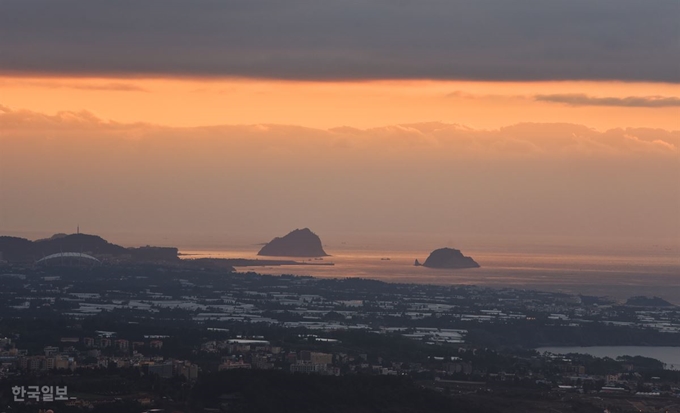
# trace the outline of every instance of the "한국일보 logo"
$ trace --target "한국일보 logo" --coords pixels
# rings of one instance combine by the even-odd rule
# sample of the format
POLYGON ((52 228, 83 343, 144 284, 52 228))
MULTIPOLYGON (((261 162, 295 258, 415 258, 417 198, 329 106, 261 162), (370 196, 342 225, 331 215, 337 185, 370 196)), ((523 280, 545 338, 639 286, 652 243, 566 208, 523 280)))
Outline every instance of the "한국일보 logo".
POLYGON ((64 401, 76 398, 69 398, 67 392, 67 386, 13 386, 12 389, 13 398, 14 402, 37 401, 47 402, 60 401, 64 401))

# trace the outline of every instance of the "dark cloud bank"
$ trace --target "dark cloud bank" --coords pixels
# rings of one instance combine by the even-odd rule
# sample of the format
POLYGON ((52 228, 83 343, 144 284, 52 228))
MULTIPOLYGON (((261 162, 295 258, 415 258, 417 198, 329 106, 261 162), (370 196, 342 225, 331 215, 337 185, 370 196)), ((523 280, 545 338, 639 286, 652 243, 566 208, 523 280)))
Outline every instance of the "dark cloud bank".
POLYGON ((680 107, 680 98, 672 97, 650 96, 631 96, 623 98, 611 97, 592 97, 585 94, 552 94, 550 95, 537 95, 533 98, 538 101, 542 101, 566 104, 572 106, 608 106, 631 107, 646 107, 650 108, 669 107, 680 107))
POLYGON ((642 1, 596 1, 492 0, 466 1, 352 0, 331 2, 314 0, 216 1, 192 1, 158 0, 116 1, 0 1, 0 72, 9 73, 96 75, 238 76, 307 80, 410 78, 503 80, 548 80, 571 79, 680 82, 678 59, 680 52, 678 16, 680 5, 676 0, 642 1))

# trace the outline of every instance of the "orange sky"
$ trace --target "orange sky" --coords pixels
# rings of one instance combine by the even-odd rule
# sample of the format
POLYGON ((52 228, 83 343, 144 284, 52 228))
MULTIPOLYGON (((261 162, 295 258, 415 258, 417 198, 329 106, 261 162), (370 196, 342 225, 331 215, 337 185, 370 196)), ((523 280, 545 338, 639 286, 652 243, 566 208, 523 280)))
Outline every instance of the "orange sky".
POLYGON ((70 231, 78 224, 94 233, 261 234, 263 240, 297 227, 310 227, 321 233, 405 231, 479 236, 602 237, 667 240, 680 243, 680 79, 677 67, 677 1, 603 3, 588 1, 545 2, 493 0, 489 2, 441 1, 422 6, 419 2, 355 2, 281 1, 191 3, 150 0, 130 3, 124 10, 111 2, 0 2, 0 38, 10 40, 0 43, 0 233, 70 231))
POLYGON ((448 234, 568 236, 670 239, 677 245, 679 220, 678 151, 680 144, 680 84, 605 82, 503 82, 421 81, 310 82, 243 79, 43 78, 0 76, 0 232, 67 231, 78 223, 97 233, 125 232, 152 233, 282 233, 292 228, 309 226, 319 231, 419 231, 448 234), (260 126, 265 123, 294 126, 260 126))
POLYGON ((0 76, 0 105, 49 114, 65 111, 89 111, 101 118, 121 122, 144 122, 172 126, 194 126, 224 124, 246 124, 269 123, 298 125, 319 128, 349 126, 362 128, 418 122, 436 121, 461 124, 477 128, 496 128, 522 122, 564 122, 581 124, 601 130, 620 127, 648 127, 676 130, 680 129, 680 110, 677 105, 668 107, 574 106, 562 103, 535 101, 535 95, 583 94, 596 98, 616 98, 657 96, 679 99, 680 84, 570 81, 558 82, 490 82, 407 80, 400 81, 314 82, 238 79, 217 79, 79 78, 41 78, 0 76))

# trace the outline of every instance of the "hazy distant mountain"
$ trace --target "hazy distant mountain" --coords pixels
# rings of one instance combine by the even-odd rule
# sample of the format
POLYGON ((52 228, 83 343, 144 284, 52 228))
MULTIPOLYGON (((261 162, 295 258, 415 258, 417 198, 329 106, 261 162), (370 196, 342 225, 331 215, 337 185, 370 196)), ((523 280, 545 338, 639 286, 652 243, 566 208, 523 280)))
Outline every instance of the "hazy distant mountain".
POLYGON ((34 246, 32 241, 23 238, 7 236, 0 236, 0 250, 3 260, 10 262, 15 261, 28 261, 35 260, 34 246))
POLYGON ((297 229, 289 233, 283 237, 277 237, 265 245, 258 253, 258 255, 265 256, 307 257, 319 257, 328 255, 323 249, 320 238, 308 228, 297 229))
POLYGON ((81 233, 68 235, 58 234, 47 239, 37 240, 33 243, 37 251, 47 255, 60 252, 86 252, 92 255, 119 255, 128 253, 128 249, 118 245, 113 244, 96 235, 82 234, 81 233))
POLYGON ((644 296, 637 296, 633 297, 630 297, 625 304, 626 306, 647 307, 671 307, 674 305, 669 302, 659 297, 652 297, 652 298, 644 296))
POLYGON ((451 269, 474 268, 480 267, 478 263, 474 261, 471 257, 464 256, 459 250, 450 248, 442 248, 433 251, 422 265, 423 266, 431 268, 446 268, 451 269))
POLYGON ((67 237, 70 234, 62 233, 55 233, 57 234, 53 234, 51 237, 42 239, 35 240, 36 242, 39 241, 46 241, 61 238, 67 237))
POLYGON ((18 237, 0 236, 0 249, 4 260, 11 262, 32 262, 48 255, 64 252, 72 252, 85 253, 97 257, 113 257, 121 259, 128 259, 138 261, 171 261, 178 260, 178 248, 168 247, 153 247, 127 248, 111 243, 96 235, 82 234, 56 234, 49 238, 32 241, 18 237))

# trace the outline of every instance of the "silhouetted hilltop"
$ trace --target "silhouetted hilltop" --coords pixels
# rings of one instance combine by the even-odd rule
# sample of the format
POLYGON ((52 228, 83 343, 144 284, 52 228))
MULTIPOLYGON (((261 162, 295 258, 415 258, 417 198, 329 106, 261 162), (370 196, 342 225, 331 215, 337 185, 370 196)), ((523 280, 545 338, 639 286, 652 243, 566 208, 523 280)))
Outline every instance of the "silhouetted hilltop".
POLYGON ((87 253, 91 255, 120 255, 128 253, 128 249, 118 245, 113 244, 96 235, 83 234, 79 234, 62 235, 58 235, 47 239, 37 240, 33 243, 38 253, 46 255, 62 252, 80 252, 87 253))
POLYGON ((66 237, 69 235, 65 233, 57 233, 55 234, 54 234, 49 238, 42 239, 36 240, 34 241, 43 241, 60 238, 66 237))
POLYGON ((471 257, 464 256, 459 250, 450 248, 442 248, 433 251, 422 265, 422 266, 430 268, 446 268, 451 269, 474 268, 479 267, 479 264, 474 261, 471 257))
POLYGON ((674 306, 671 303, 659 297, 652 297, 652 298, 644 296, 636 296, 634 297, 630 297, 627 301, 625 305, 627 306, 650 307, 665 307, 674 306))
POLYGON ((316 257, 327 256, 322 246, 320 238, 308 228, 294 230, 282 238, 277 237, 265 245, 258 253, 258 255, 265 256, 309 257, 316 257))
POLYGON ((2 254, 3 260, 10 262, 17 261, 31 261, 34 256, 33 242, 23 238, 8 236, 0 236, 0 251, 2 254))
POLYGON ((177 248, 169 247, 154 247, 126 248, 109 242, 98 236, 78 233, 79 234, 56 234, 49 238, 32 241, 18 237, 0 236, 0 251, 3 255, 3 259, 9 262, 32 262, 49 255, 64 252, 74 252, 85 253, 100 258, 112 258, 139 261, 178 261, 177 248))

